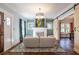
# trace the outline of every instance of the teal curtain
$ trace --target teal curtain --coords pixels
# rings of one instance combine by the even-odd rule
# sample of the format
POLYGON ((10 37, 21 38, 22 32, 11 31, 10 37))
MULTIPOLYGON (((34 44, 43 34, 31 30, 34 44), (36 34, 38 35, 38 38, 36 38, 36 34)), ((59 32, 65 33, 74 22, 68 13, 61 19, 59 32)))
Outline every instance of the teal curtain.
POLYGON ((21 43, 23 40, 22 29, 22 19, 19 19, 19 29, 20 37, 19 38, 21 43))

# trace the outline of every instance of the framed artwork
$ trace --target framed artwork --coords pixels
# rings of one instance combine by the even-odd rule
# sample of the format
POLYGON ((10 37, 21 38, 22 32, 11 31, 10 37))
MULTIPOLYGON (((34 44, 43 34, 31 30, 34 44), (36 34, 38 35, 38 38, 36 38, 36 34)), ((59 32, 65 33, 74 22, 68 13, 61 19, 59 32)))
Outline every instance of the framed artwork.
POLYGON ((35 27, 44 27, 44 19, 35 19, 35 27))

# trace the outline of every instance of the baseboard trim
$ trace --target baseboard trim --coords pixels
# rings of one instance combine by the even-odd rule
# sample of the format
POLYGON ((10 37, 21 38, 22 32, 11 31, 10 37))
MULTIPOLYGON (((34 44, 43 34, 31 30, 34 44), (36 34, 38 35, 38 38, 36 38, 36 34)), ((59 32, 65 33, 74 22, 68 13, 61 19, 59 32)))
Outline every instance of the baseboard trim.
POLYGON ((75 49, 74 51, 75 53, 79 55, 79 54, 75 49))
POLYGON ((77 54, 73 52, 74 53, 70 52, 10 52, 6 54, 3 55, 79 55, 79 54, 77 54))
POLYGON ((22 43, 23 42, 19 42, 7 50, 3 52, 0 53, 0 55, 3 55, 8 52, 14 48, 18 45, 22 43))
POLYGON ((74 53, 77 53, 75 54, 79 55, 79 52, 78 54, 75 50, 74 53))
POLYGON ((79 51, 78 53, 79 49, 78 51, 76 47, 73 48, 74 53, 78 54, 79 56, 79 51))

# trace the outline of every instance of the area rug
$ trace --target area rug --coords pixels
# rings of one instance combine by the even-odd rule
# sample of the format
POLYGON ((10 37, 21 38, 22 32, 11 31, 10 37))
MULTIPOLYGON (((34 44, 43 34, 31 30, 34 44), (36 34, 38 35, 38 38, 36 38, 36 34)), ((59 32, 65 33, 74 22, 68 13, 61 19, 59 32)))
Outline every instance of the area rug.
POLYGON ((10 52, 67 52, 65 50, 60 47, 47 48, 25 48, 22 42, 21 44, 14 48, 15 49, 10 50, 10 52))

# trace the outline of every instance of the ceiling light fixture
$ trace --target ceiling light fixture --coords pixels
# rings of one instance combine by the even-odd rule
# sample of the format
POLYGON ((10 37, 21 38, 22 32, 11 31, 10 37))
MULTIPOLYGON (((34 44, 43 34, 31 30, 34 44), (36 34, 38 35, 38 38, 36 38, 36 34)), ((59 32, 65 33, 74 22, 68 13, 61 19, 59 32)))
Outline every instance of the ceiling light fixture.
POLYGON ((36 14, 36 18, 39 19, 44 18, 44 13, 41 12, 41 8, 39 8, 39 12, 37 13, 36 14))

